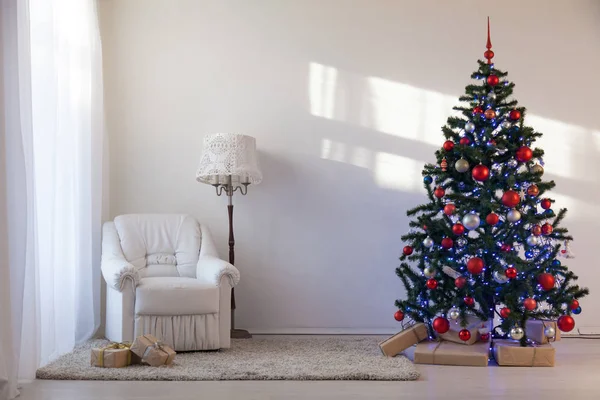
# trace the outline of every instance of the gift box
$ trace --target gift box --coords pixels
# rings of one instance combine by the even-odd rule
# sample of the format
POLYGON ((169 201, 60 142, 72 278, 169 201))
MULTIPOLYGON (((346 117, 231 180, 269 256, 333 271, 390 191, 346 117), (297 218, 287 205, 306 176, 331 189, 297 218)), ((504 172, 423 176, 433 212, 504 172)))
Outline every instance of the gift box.
POLYGON ((489 355, 489 342, 478 342, 468 346, 452 342, 440 340, 441 341, 425 341, 418 343, 414 353, 414 363, 419 364, 451 365, 466 366, 487 366, 489 355))
POLYGON ((142 362, 147 363, 152 366, 170 365, 174 360, 176 353, 173 349, 152 335, 146 334, 136 338, 131 346, 131 351, 141 358, 142 362))
POLYGON ((393 357, 411 346, 420 342, 428 337, 428 334, 426 325, 422 323, 417 323, 392 336, 379 344, 379 346, 383 354, 390 357, 393 357))
POLYGON ((531 319, 526 321, 525 328, 526 334, 528 338, 540 344, 545 344, 556 341, 560 340, 560 331, 557 326, 556 321, 552 320, 541 320, 531 319), (553 327, 555 331, 555 338, 549 338, 545 336, 544 331, 547 327, 553 327))
POLYGON ((93 348, 91 352, 91 366, 106 368, 120 368, 141 362, 140 358, 131 352, 129 343, 111 343, 111 344, 102 348, 93 348))
POLYGON ((479 340, 479 329, 489 327, 489 322, 484 322, 475 316, 473 315, 466 315, 466 319, 467 325, 463 327, 461 324, 461 318, 454 320, 450 320, 450 329, 446 333, 438 334, 438 337, 445 341, 449 341, 465 345, 471 345, 479 340), (467 329, 471 334, 470 339, 466 341, 461 340, 459 337, 459 332, 463 329, 467 329))
POLYGON ((501 366, 516 366, 539 367, 550 367, 554 366, 555 360, 555 350, 550 344, 521 347, 519 341, 509 340, 495 340, 493 344, 493 352, 496 362, 501 366))

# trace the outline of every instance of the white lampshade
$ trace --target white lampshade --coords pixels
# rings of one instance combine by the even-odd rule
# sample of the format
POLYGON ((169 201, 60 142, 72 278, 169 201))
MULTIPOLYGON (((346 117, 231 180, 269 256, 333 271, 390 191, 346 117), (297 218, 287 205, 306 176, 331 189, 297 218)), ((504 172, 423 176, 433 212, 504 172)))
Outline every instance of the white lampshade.
POLYGON ((203 151, 198 169, 196 175, 197 181, 209 184, 222 184, 227 183, 228 177, 231 176, 231 182, 235 185, 242 183, 259 184, 262 180, 262 174, 259 168, 256 153, 256 141, 253 137, 241 134, 219 133, 208 135, 204 138, 203 151))

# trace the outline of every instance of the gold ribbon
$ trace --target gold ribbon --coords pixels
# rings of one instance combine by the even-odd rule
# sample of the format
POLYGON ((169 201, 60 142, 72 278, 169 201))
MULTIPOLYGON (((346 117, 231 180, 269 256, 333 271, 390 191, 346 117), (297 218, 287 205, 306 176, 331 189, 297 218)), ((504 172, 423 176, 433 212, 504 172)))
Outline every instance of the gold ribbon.
MULTIPOLYGON (((102 348, 101 347, 98 357, 98 366, 100 367, 104 367, 104 363, 105 359, 104 354, 106 350, 119 349, 130 349, 131 345, 131 343, 127 342, 117 343, 119 342, 114 342, 102 348)), ((127 365, 131 365, 131 351, 127 351, 127 365)))

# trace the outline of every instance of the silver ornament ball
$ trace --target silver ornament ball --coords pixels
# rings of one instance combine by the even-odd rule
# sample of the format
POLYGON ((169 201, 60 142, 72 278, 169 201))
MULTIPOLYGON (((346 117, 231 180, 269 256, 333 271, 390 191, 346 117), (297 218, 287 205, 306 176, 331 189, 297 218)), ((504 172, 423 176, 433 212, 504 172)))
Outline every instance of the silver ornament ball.
POLYGON ((506 283, 509 279, 503 272, 495 271, 493 273, 493 278, 496 282, 501 284, 506 283))
POLYGON ((474 123, 472 122, 467 122, 464 128, 466 132, 472 133, 475 129, 476 128, 474 123))
POLYGON ((512 127, 512 123, 510 121, 506 120, 501 124, 502 128, 507 129, 511 128, 512 127))
POLYGON ((455 308, 453 308, 449 310, 447 316, 448 314, 448 318, 454 320, 458 319, 458 318, 460 315, 459 310, 455 308))
POLYGON ((524 335, 524 330, 520 327, 515 327, 511 329, 509 333, 511 338, 515 340, 520 340, 524 335))
POLYGON ((512 159, 508 161, 507 164, 509 167, 514 168, 518 166, 518 164, 517 160, 513 159, 512 159))
POLYGON ((434 244, 434 242, 432 238, 431 237, 427 237, 422 241, 423 245, 427 248, 431 248, 434 244))
POLYGON ((544 331, 544 335, 548 338, 554 338, 556 334, 555 328, 551 326, 547 326, 549 327, 545 327, 544 331))
POLYGON ((457 239, 456 243, 459 248, 462 248, 466 246, 468 242, 467 241, 465 238, 461 237, 458 239, 457 239))
POLYGON ((436 274, 436 270, 431 267, 426 267, 423 272, 424 276, 428 278, 433 278, 436 274))
POLYGON ((487 97, 490 100, 496 100, 497 96, 494 92, 490 92, 487 97))
POLYGON ((463 173, 469 170, 469 166, 470 168, 468 161, 463 158, 460 159, 455 162, 455 168, 458 172, 463 173))
POLYGON ((470 214, 465 215, 462 220, 463 225, 468 229, 471 230, 475 229, 480 226, 480 219, 478 215, 474 213, 468 213, 470 214))
POLYGON ((516 222, 520 220, 521 218, 521 214, 518 210, 514 209, 513 209, 508 212, 506 217, 508 221, 512 222, 516 222))
POLYGON ((529 246, 536 246, 538 245, 540 240, 538 236, 531 235, 527 237, 526 241, 529 246))

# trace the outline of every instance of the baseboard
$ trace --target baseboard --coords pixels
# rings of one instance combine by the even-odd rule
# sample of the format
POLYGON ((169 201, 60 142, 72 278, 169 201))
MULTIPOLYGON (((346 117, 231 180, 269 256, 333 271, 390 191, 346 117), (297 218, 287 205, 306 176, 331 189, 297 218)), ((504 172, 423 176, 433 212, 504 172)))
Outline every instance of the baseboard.
POLYGON ((395 330, 392 328, 243 328, 248 330, 251 334, 258 335, 391 335, 397 333, 399 329, 395 330))

